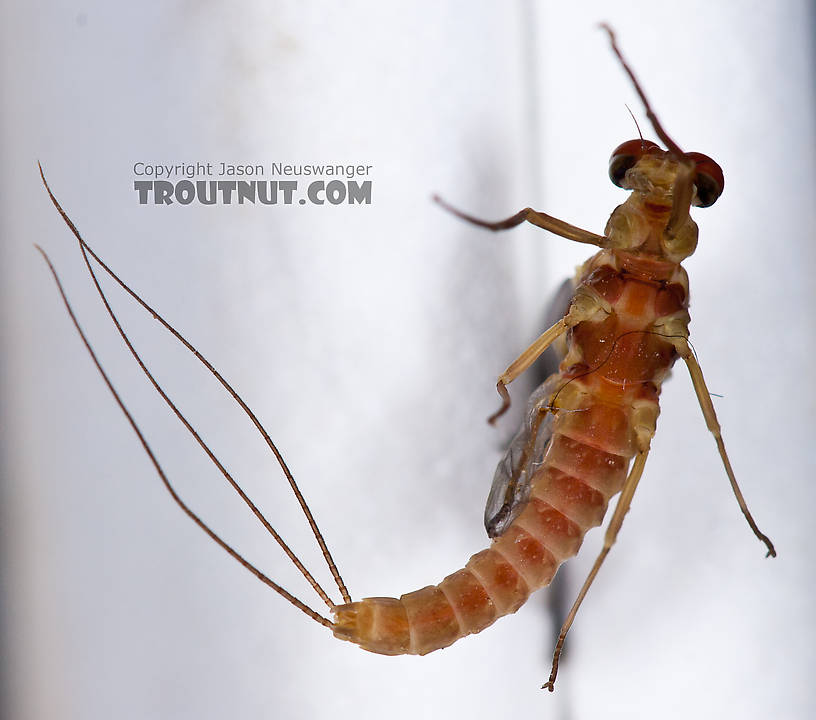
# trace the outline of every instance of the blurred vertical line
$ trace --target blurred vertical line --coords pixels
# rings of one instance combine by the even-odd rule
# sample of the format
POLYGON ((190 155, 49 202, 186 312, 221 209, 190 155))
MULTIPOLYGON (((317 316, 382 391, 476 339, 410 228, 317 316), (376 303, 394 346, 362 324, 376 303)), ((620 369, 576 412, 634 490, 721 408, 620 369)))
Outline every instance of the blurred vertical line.
MULTIPOLYGON (((523 110, 528 161, 526 165, 528 186, 532 196, 529 201, 521 200, 516 210, 527 204, 546 210, 544 180, 541 170, 543 121, 541 94, 541 62, 542 54, 539 50, 537 30, 540 26, 537 10, 539 6, 532 0, 522 0, 520 18, 522 23, 521 42, 526 106, 523 110)), ((545 305, 554 292, 555 288, 546 288, 542 295, 540 278, 546 265, 547 248, 546 243, 533 242, 524 246, 523 287, 522 295, 524 326, 532 325, 531 336, 540 331, 548 309, 545 305)), ((542 652, 542 679, 549 670, 550 650, 557 640, 562 620, 565 616, 569 600, 567 592, 569 586, 567 571, 562 567, 551 586, 537 600, 538 611, 547 614, 550 625, 548 631, 539 640, 542 652)), ((525 382, 532 387, 545 380, 538 368, 526 377, 525 382)), ((565 717, 569 715, 569 708, 563 704, 561 711, 565 717)))
MULTIPOLYGON (((3 173, 0 183, 0 275, 0 389, 0 576, 6 580, 0 584, 0 717, 7 718, 13 717, 11 634, 9 630, 9 609, 11 601, 11 546, 9 528, 10 522, 11 492, 8 479, 11 475, 9 425, 8 421, 10 386, 10 315, 13 305, 12 278, 8 269, 10 265, 11 209, 8 205, 9 192, 7 174, 3 173)), ((12 17, 12 3, 4 3, 0 12, 2 32, 2 52, 0 56, 0 75, 3 79, 4 90, 0 118, 0 156, 8 160, 10 155, 8 146, 11 123, 11 101, 7 74, 12 66, 9 33, 12 17)))
MULTIPOLYGON (((530 191, 530 197, 517 199, 511 211, 516 211, 527 205, 541 207, 545 190, 540 165, 542 146, 542 123, 540 95, 541 74, 537 30, 539 26, 537 9, 538 5, 534 0, 522 0, 519 17, 521 22, 520 39, 525 106, 521 111, 525 126, 524 135, 527 161, 525 165, 526 185, 530 191)), ((545 245, 537 243, 519 244, 519 270, 521 313, 521 326, 526 336, 534 331, 540 319, 542 298, 539 281, 546 253, 545 245)))
POLYGON ((534 0, 522 0, 520 17, 522 22, 521 37, 524 85, 527 90, 525 94, 526 106, 523 111, 526 124, 525 134, 528 141, 529 155, 534 161, 527 163, 528 182, 534 198, 538 199, 542 196, 543 184, 541 174, 537 168, 541 150, 541 121, 539 95, 540 74, 539 69, 539 54, 535 30, 537 26, 536 7, 534 0))
MULTIPOLYGON (((816 115, 816 94, 813 81, 816 77, 816 3, 812 2, 806 3, 808 20, 807 25, 810 32, 805 32, 809 42, 810 68, 810 81, 807 85, 810 98, 811 108, 811 132, 816 132, 816 128, 813 124, 813 120, 816 115)), ((816 167, 816 152, 812 160, 812 167, 816 167)))

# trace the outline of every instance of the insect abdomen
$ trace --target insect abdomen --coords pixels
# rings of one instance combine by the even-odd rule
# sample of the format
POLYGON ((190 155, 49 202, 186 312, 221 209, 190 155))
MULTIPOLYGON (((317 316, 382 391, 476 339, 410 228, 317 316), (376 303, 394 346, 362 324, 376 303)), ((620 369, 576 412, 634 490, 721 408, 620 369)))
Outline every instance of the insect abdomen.
POLYGON ((371 598, 337 607, 334 634, 380 654, 425 654, 450 645, 460 637, 481 631, 502 616, 517 611, 532 592, 550 583, 560 563, 576 554, 587 531, 602 522, 609 500, 623 488, 631 458, 651 440, 659 411, 658 400, 660 384, 677 356, 669 340, 653 328, 659 319, 685 313, 688 291, 683 270, 657 264, 657 270, 671 272, 665 282, 648 277, 644 269, 621 271, 613 254, 604 251, 586 263, 581 283, 607 301, 610 310, 599 318, 579 323, 570 334, 569 349, 560 371, 545 383, 540 405, 534 403, 529 412, 554 412, 552 435, 539 467, 531 466, 530 497, 523 509, 491 546, 471 557, 466 566, 435 585, 395 598, 371 598))
POLYGON ((524 509, 501 537, 494 540, 490 547, 472 556, 464 568, 446 577, 441 583, 396 598, 369 598, 336 608, 334 634, 339 638, 351 641, 370 651, 382 654, 425 654, 447 646, 464 636, 480 632, 500 617, 517 611, 534 591, 549 584, 561 563, 576 554, 588 529, 601 523, 610 497, 619 491, 625 478, 629 458, 609 453, 562 434, 559 426, 566 425, 572 433, 585 423, 587 432, 598 426, 598 413, 563 414, 556 419, 552 441, 544 461, 532 479, 530 499, 524 509))

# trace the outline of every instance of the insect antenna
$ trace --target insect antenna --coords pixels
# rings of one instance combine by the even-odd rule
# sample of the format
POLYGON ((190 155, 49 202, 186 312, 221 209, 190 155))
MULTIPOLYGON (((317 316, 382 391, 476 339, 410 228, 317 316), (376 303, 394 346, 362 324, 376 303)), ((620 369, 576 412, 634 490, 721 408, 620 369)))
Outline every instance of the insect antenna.
POLYGON ((612 49, 631 81, 644 106, 647 115, 656 133, 666 146, 668 150, 679 158, 683 157, 684 153, 665 131, 653 110, 638 80, 623 56, 617 45, 615 33, 609 25, 601 22, 600 27, 608 33, 610 40, 612 49))
MULTIPOLYGON (((41 178, 52 202, 78 241, 85 263, 100 297, 124 342, 144 373, 165 402, 195 439, 232 487, 251 510, 330 609, 335 605, 323 589, 219 461, 163 390, 150 372, 133 346, 109 304, 89 261, 88 254, 133 298, 156 319, 210 371, 250 418, 275 456, 291 487, 319 545, 332 575, 345 602, 350 602, 350 597, 324 539, 304 498, 281 454, 254 413, 235 390, 198 350, 110 269, 84 240, 51 191, 40 165, 41 178)), ((149 448, 145 447, 176 502, 209 534, 243 564, 257 574, 255 570, 211 532, 180 500, 169 484, 149 448)), ((103 373, 108 385, 145 446, 144 438, 103 373)), ((273 582, 273 587, 292 602, 292 596, 273 582)), ((298 601, 297 606, 303 610, 305 606, 298 601)), ((94 362, 99 366, 94 355, 94 362)))
POLYGON ((143 434, 104 370, 72 309, 59 277, 48 255, 39 245, 35 244, 36 249, 41 253, 53 276, 64 304, 74 325, 95 365, 118 405, 136 434, 167 490, 178 505, 208 536, 255 576, 314 620, 327 627, 332 628, 333 623, 315 611, 272 580, 230 546, 203 521, 177 494, 143 434))
POLYGON ((633 112, 628 104, 624 104, 632 119, 635 125, 638 132, 641 143, 641 149, 643 149, 645 141, 638 122, 633 112))

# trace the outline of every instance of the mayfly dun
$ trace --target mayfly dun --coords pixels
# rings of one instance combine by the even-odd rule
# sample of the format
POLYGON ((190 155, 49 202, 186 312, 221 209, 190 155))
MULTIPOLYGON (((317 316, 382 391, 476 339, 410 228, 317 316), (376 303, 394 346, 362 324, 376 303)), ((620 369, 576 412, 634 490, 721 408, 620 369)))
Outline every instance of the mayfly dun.
POLYGON ((484 629, 500 617, 517 611, 533 592, 551 582, 560 564, 577 553, 588 530, 602 523, 609 501, 619 494, 600 553, 563 624, 554 653, 550 678, 544 686, 553 691, 564 641, 589 588, 616 539, 644 469, 656 428, 661 384, 678 357, 686 363, 706 425, 713 436, 737 502, 754 534, 766 545, 768 555, 775 556, 773 544, 756 526, 737 483, 703 375, 688 339, 688 278, 681 264, 697 247, 697 227, 690 216, 690 206, 707 207, 715 203, 724 188, 723 172, 713 159, 696 152, 684 152, 663 128, 632 71, 620 53, 612 30, 605 26, 615 54, 639 96, 654 132, 666 148, 642 138, 625 142, 613 151, 609 166, 611 181, 631 194, 611 215, 603 234, 595 234, 528 207, 498 223, 479 220, 437 199, 441 206, 467 222, 498 232, 528 222, 570 240, 601 248, 579 270, 569 305, 563 317, 540 335, 498 379, 501 408, 489 419, 494 423, 511 405, 507 389, 550 345, 562 346, 560 367, 530 397, 522 426, 497 467, 485 514, 485 524, 492 543, 439 583, 395 598, 375 597, 353 601, 305 500, 277 447, 249 406, 205 357, 109 268, 88 245, 45 183, 51 200, 75 236, 97 292, 130 353, 166 403, 328 607, 327 618, 255 567, 217 534, 178 495, 140 429, 118 395, 80 327, 51 262, 42 250, 68 311, 93 360, 174 501, 207 535, 254 575, 335 636, 381 655, 424 655, 484 629), (299 503, 335 581, 341 601, 336 602, 299 559, 213 453, 155 379, 131 343, 97 279, 97 265, 203 363, 250 418, 279 463, 299 503))

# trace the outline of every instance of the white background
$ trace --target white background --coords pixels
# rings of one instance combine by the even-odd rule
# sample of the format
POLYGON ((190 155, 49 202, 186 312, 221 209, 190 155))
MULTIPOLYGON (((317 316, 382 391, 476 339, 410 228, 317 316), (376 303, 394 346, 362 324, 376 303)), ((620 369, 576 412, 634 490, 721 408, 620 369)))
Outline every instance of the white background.
MULTIPOLYGON (((813 536, 814 300, 814 177, 813 16, 809 2, 588 3, 566 12, 559 3, 155 3, 51 2, 3 7, 2 243, 3 663, 7 715, 22 718, 407 718, 422 713, 443 717, 812 717, 814 711, 813 536), (543 590, 514 616, 427 658, 384 658, 340 642, 281 600, 213 545, 172 503, 77 339, 33 241, 50 252, 95 346, 182 495, 244 554, 317 608, 309 590, 148 388, 96 300, 73 241, 38 181, 39 158, 58 197, 95 249, 202 350, 256 409, 300 480, 355 597, 401 594, 438 581, 487 544, 481 517, 492 474, 517 417, 491 430, 483 419, 496 408, 495 377, 539 331, 547 299, 588 250, 528 226, 497 237, 460 223, 429 202, 433 191, 479 216, 499 219, 529 204, 597 233, 624 194, 605 177, 608 154, 636 134, 626 102, 652 137, 641 107, 596 23, 608 19, 668 131, 683 148, 711 154, 726 171, 726 192, 714 208, 698 211, 700 249, 687 263, 692 285, 692 337, 715 401, 738 477, 759 524, 775 541, 780 557, 768 561, 740 515, 682 366, 664 389, 663 410, 646 473, 619 540, 576 621, 554 696, 538 689, 548 674, 553 630, 543 590), (133 187, 133 162, 372 163, 373 204, 362 207, 139 206, 133 187)), ((279 472, 252 428, 211 379, 150 320, 114 291, 133 340, 215 449, 312 568, 320 564, 279 472)), ((564 572, 571 600, 600 545, 596 530, 564 572)), ((522 407, 525 386, 518 382, 515 409, 522 407)))

